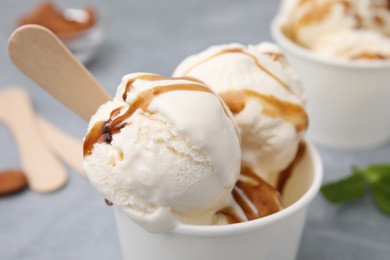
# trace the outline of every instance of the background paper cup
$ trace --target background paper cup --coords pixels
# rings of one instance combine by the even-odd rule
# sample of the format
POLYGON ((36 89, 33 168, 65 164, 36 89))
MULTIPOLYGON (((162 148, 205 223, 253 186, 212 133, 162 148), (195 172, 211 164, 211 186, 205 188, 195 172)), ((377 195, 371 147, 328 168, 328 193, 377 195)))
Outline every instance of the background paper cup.
POLYGON ((307 143, 307 147, 304 157, 294 170, 291 177, 286 184, 283 196, 283 203, 286 208, 275 214, 260 219, 238 224, 215 226, 180 225, 171 232, 160 234, 153 234, 149 233, 130 220, 119 208, 115 208, 115 213, 123 256, 125 260, 169 260, 198 260, 202 259, 225 260, 249 259, 264 260, 290 260, 295 259, 304 225, 308 205, 313 200, 319 189, 322 177, 322 165, 321 160, 316 150, 311 144, 307 143))
POLYGON ((307 97, 307 109, 310 119, 310 129, 308 133, 308 138, 319 144, 338 149, 362 149, 374 147, 386 143, 390 138, 390 61, 354 61, 325 58, 296 44, 286 37, 281 30, 280 19, 276 18, 273 22, 271 28, 273 37, 283 50, 292 66, 301 78, 307 97))

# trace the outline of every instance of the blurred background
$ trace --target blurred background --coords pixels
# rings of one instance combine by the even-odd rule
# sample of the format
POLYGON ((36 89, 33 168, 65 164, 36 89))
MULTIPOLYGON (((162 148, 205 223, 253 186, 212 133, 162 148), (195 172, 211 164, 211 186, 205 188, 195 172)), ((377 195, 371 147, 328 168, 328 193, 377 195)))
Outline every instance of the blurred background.
MULTIPOLYGON (((170 76, 179 62, 189 55, 197 53, 212 45, 233 42, 252 44, 271 40, 269 29, 270 23, 278 8, 279 0, 247 0, 243 1, 223 0, 200 1, 196 0, 181 1, 177 0, 132 0, 92 1, 52 1, 60 8, 83 8, 88 3, 94 8, 98 16, 98 21, 104 33, 104 39, 95 56, 86 66, 112 96, 123 75, 132 72, 150 72, 170 76)), ((120 250, 112 210, 105 205, 102 198, 86 180, 67 168, 70 179, 64 188, 54 193, 43 195, 28 190, 12 196, 0 197, 0 259, 120 259, 120 250)), ((311 207, 298 256, 299 259, 388 259, 390 252, 390 219, 376 210, 370 198, 338 207, 330 205, 318 196, 311 207)), ((21 1, 1 0, 0 8, 0 91, 10 86, 22 86, 28 91, 36 111, 64 131, 81 139, 85 135, 87 124, 24 76, 10 61, 7 52, 7 39, 15 27, 19 18, 33 9, 41 0, 21 1)), ((350 172, 351 166, 387 161, 390 153, 390 146, 386 145, 374 150, 359 152, 338 152, 319 147, 325 166, 325 181, 336 179, 350 172)), ((17 148, 9 131, 4 125, 0 124, 0 169, 21 168, 17 148)))

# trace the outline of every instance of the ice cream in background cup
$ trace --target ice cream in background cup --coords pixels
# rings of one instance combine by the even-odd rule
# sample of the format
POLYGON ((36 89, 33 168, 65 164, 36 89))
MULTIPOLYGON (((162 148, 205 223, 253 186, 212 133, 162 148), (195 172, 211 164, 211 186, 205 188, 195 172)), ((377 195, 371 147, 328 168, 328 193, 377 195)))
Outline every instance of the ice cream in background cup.
POLYGON ((280 45, 292 66, 300 77, 305 89, 307 100, 307 109, 310 119, 310 128, 308 132, 308 138, 319 144, 338 149, 366 149, 383 144, 390 140, 390 115, 385 111, 390 111, 390 104, 387 100, 390 94, 390 14, 388 1, 342 0, 310 1, 293 0, 281 2, 281 7, 271 26, 271 31, 274 39, 280 45))
POLYGON ((248 259, 271 260, 295 260, 299 246, 309 204, 318 192, 322 178, 322 164, 318 152, 310 143, 306 142, 306 151, 301 161, 297 164, 291 177, 286 184, 282 197, 284 209, 267 217, 236 224, 212 226, 192 225, 181 224, 170 232, 159 234, 148 233, 130 219, 119 208, 115 207, 115 213, 123 256, 125 260, 161 259, 180 260, 184 259, 193 260, 206 259, 225 260, 248 259))
POLYGON ((286 61, 283 54, 277 46, 268 42, 264 42, 259 44, 246 46, 235 43, 212 46, 202 52, 188 57, 179 64, 173 75, 177 77, 189 76, 199 79, 204 82, 220 95, 234 115, 241 137, 242 167, 248 167, 273 186, 282 186, 279 182, 281 173, 295 158, 299 148, 299 144, 309 125, 309 120, 304 107, 305 101, 305 95, 298 77, 286 61))

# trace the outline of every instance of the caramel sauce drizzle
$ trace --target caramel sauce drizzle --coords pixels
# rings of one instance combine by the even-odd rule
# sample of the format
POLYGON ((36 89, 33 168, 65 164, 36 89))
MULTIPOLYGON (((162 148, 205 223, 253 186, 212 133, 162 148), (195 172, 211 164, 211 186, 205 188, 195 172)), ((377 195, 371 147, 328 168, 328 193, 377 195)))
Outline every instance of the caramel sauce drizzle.
MULTIPOLYGON (((276 188, 275 188, 269 184, 249 168, 245 167, 241 169, 241 175, 249 179, 249 181, 244 178, 239 179, 232 192, 233 197, 245 214, 248 220, 256 219, 270 215, 281 210, 280 194, 282 193, 286 183, 296 167, 302 160, 307 148, 305 142, 300 142, 296 156, 287 168, 280 173, 277 182, 276 188), (242 193, 244 193, 247 199, 243 199, 242 193), (256 207, 257 212, 253 211, 253 207, 256 207), (252 205, 249 205, 247 201, 248 199, 252 205)), ((226 218, 229 224, 244 222, 245 221, 239 218, 232 207, 226 207, 218 212, 219 214, 223 214, 226 218)))
POLYGON ((142 74, 144 75, 140 75, 129 80, 126 84, 124 92, 122 96, 123 101, 126 101, 128 93, 131 88, 133 83, 137 80, 155 81, 160 80, 164 80, 168 78, 159 75, 153 74, 142 74))
POLYGON ((264 54, 271 58, 274 61, 281 62, 285 58, 283 54, 282 53, 266 52, 264 54))
POLYGON ((300 21, 299 22, 300 25, 306 25, 322 21, 325 17, 329 15, 331 11, 335 4, 339 4, 343 5, 345 13, 347 14, 352 8, 351 4, 346 0, 334 0, 332 1, 327 1, 323 4, 319 4, 313 1, 309 1, 307 2, 312 4, 312 8, 310 8, 310 12, 306 13, 306 15, 302 17, 300 21))
POLYGON ((354 18, 356 23, 355 26, 356 29, 361 29, 363 26, 363 18, 360 16, 362 15, 356 14, 355 13, 354 18))
POLYGON ((234 224, 244 222, 246 221, 240 218, 239 218, 232 207, 226 207, 217 212, 216 214, 220 214, 226 217, 227 223, 230 224, 234 224))
MULTIPOLYGON (((273 187, 253 172, 250 168, 245 167, 241 169, 241 176, 244 176, 250 179, 250 181, 238 180, 235 187, 232 192, 233 197, 237 203, 242 209, 248 220, 252 220, 267 216, 277 212, 281 209, 280 198, 279 192, 273 187), (247 201, 244 197, 245 195, 252 205, 249 205, 247 201), (252 210, 255 206, 256 211, 252 210)), ((243 222, 234 212, 232 208, 226 208, 218 212, 225 215, 229 224, 243 222)))
POLYGON ((264 108, 263 110, 264 114, 274 118, 280 117, 289 122, 293 124, 297 132, 300 132, 308 128, 308 116, 304 109, 299 105, 289 102, 280 100, 272 96, 268 95, 264 95, 258 92, 251 90, 245 89, 243 90, 235 90, 222 93, 220 95, 227 105, 233 114, 239 113, 243 110, 248 99, 254 98, 259 100, 262 104, 264 108))
MULTIPOLYGON (((124 101, 126 101, 128 93, 132 87, 133 83, 137 80, 155 81, 162 80, 169 80, 169 78, 165 77, 155 74, 142 74, 144 75, 140 75, 129 80, 126 84, 125 89, 122 95, 123 102, 124 101)), ((173 79, 180 79, 193 81, 201 84, 205 84, 205 83, 193 77, 187 76, 183 76, 185 77, 176 77, 173 79)))
POLYGON ((378 15, 376 15, 374 19, 375 23, 380 26, 384 26, 385 24, 385 22, 383 18, 378 15))
POLYGON ((188 76, 183 76, 181 77, 176 77, 173 79, 177 79, 188 80, 193 81, 204 85, 208 85, 204 83, 206 82, 204 82, 194 77, 188 76))
MULTIPOLYGON (((235 90, 219 93, 233 114, 236 114, 242 111, 245 107, 246 101, 251 98, 255 98, 259 100, 264 107, 264 113, 272 118, 280 117, 292 123, 298 132, 305 130, 308 126, 308 117, 303 108, 299 105, 294 104, 290 102, 282 101, 270 95, 265 95, 253 90, 246 89, 242 90, 235 90)), ((292 93, 290 88, 283 82, 261 65, 255 56, 239 48, 234 48, 221 51, 194 65, 185 71, 183 75, 187 74, 197 66, 225 53, 241 53, 249 56, 253 58, 257 66, 277 81, 287 90, 292 93)), ((273 59, 280 59, 284 56, 271 53, 265 53, 273 59)))
POLYGON ((276 186, 277 190, 281 193, 283 192, 285 185, 292 174, 297 165, 300 163, 304 156, 306 152, 306 144, 303 142, 301 142, 298 147, 298 150, 296 155, 293 161, 289 164, 287 168, 280 172, 278 178, 276 186))
POLYGON ((83 145, 83 152, 84 156, 86 156, 91 155, 93 147, 95 143, 103 143, 101 142, 111 143, 112 139, 112 134, 120 131, 125 125, 121 126, 115 126, 111 127, 111 124, 113 120, 113 118, 117 116, 120 112, 123 107, 118 107, 112 111, 108 120, 106 121, 102 121, 95 123, 95 124, 88 133, 86 137, 85 138, 83 145))
MULTIPOLYGON (((291 22, 281 28, 284 34, 293 41, 304 46, 304 43, 299 42, 298 35, 299 29, 304 26, 307 26, 311 24, 318 23, 325 19, 327 15, 331 12, 335 4, 339 4, 343 5, 344 9, 345 15, 350 15, 354 18, 355 22, 354 29, 360 29, 364 27, 363 19, 361 15, 355 10, 350 2, 346 0, 330 0, 320 4, 316 1, 312 0, 301 0, 297 5, 293 11, 292 9, 292 14, 289 20, 291 22), (303 5, 308 5, 309 12, 305 13, 301 18, 295 19, 294 15, 295 15, 300 7, 301 9, 303 5)), ((379 53, 362 53, 350 58, 353 60, 361 59, 374 60, 383 60, 389 58, 379 53)), ((374 18, 374 22, 380 27, 386 25, 382 16, 376 15, 374 18)), ((390 0, 387 3, 383 5, 379 3, 372 3, 377 8, 388 8, 390 11, 390 0)))
POLYGON ((182 83, 184 84, 179 84, 163 86, 157 86, 151 89, 146 90, 138 94, 136 98, 129 106, 126 112, 119 116, 118 116, 123 107, 121 107, 116 109, 111 113, 110 118, 106 121, 101 121, 96 123, 89 132, 86 137, 84 141, 83 148, 84 156, 91 155, 95 143, 111 143, 113 135, 121 131, 121 129, 128 124, 124 121, 132 116, 136 110, 141 109, 144 111, 148 111, 148 107, 155 98, 160 95, 168 92, 181 90, 190 91, 206 92, 215 95, 208 87, 195 83, 182 83))
POLYGON ((352 57, 353 60, 361 59, 374 60, 384 60, 388 58, 385 55, 377 53, 371 53, 365 52, 352 57))
POLYGON ((319 5, 318 2, 311 0, 301 0, 297 5, 295 9, 291 12, 293 17, 297 13, 300 8, 305 5, 309 5, 310 11, 306 13, 300 18, 297 20, 290 17, 289 21, 293 21, 289 24, 284 26, 282 29, 285 35, 289 38, 295 42, 298 42, 297 35, 299 30, 302 26, 306 26, 311 24, 318 23, 325 19, 326 15, 327 17, 335 4, 339 3, 343 5, 346 15, 352 8, 351 4, 346 0, 337 0, 327 1, 319 5))
POLYGON ((286 90, 290 93, 292 93, 292 92, 289 86, 276 76, 263 66, 260 63, 258 59, 255 55, 251 54, 240 48, 233 48, 224 50, 218 52, 203 60, 195 64, 186 70, 182 75, 186 75, 196 67, 213 59, 224 54, 233 53, 239 53, 248 56, 253 59, 256 65, 259 69, 263 71, 276 81, 286 90))
POLYGON ((105 198, 104 201, 107 206, 112 206, 113 204, 111 201, 105 198))

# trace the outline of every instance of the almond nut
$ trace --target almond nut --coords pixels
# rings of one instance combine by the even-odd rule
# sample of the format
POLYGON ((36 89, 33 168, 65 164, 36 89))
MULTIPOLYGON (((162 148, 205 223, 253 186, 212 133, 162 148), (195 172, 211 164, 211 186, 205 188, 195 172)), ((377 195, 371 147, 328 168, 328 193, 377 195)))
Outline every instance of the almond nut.
POLYGON ((6 195, 18 192, 28 187, 28 182, 26 177, 24 173, 20 170, 14 169, 9 169, 0 172, 0 196, 6 195))

